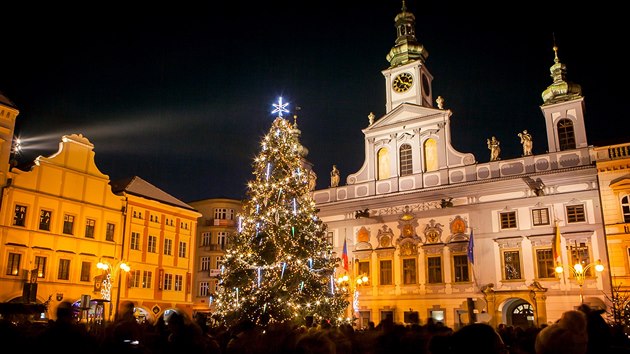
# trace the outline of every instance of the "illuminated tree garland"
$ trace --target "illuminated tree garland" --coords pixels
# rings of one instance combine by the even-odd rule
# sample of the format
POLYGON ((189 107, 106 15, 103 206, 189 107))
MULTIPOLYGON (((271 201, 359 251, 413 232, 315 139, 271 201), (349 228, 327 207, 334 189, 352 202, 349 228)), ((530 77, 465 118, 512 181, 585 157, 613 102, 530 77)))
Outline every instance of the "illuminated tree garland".
POLYGON ((267 135, 262 139, 261 152, 254 158, 253 179, 248 184, 248 197, 239 216, 238 231, 232 235, 221 268, 219 279, 220 288, 216 298, 216 318, 229 327, 244 321, 250 321, 262 327, 275 322, 291 321, 301 325, 311 315, 317 322, 323 319, 335 322, 342 316, 348 303, 344 295, 331 280, 340 259, 332 257, 332 248, 325 236, 326 227, 317 216, 316 206, 309 189, 307 171, 303 171, 299 153, 300 144, 291 124, 281 116, 287 105, 280 99, 273 113, 278 113, 267 135))

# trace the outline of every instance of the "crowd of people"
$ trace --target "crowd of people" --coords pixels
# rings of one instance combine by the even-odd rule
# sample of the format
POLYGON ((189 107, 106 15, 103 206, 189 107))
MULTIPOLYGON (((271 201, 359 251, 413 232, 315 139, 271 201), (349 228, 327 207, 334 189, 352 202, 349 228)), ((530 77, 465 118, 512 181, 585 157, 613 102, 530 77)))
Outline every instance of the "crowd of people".
POLYGON ((477 352, 487 354, 630 354, 630 342, 624 332, 617 332, 605 322, 599 311, 595 311, 584 305, 575 310, 565 312, 559 320, 552 324, 539 327, 522 328, 501 324, 497 328, 485 323, 468 324, 456 330, 429 318, 424 324, 402 325, 386 319, 375 325, 371 322, 367 329, 355 330, 349 323, 337 326, 324 321, 309 326, 280 323, 261 328, 249 322, 243 322, 230 328, 208 325, 203 314, 192 318, 183 312, 175 311, 166 318, 161 317, 154 323, 139 323, 134 316, 134 304, 124 303, 115 321, 102 326, 89 326, 77 320, 70 302, 58 306, 56 320, 45 323, 16 323, 0 318, 0 340, 7 348, 20 348, 23 353, 41 353, 45 351, 92 354, 173 354, 177 353, 196 354, 383 354, 387 353, 424 354, 453 354, 477 352))

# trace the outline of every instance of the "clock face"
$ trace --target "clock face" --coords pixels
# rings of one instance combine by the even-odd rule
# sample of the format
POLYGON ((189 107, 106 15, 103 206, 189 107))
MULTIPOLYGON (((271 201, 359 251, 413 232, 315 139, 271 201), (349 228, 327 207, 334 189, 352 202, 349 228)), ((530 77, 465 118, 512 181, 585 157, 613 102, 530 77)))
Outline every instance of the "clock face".
POLYGON ((397 76, 394 79, 392 83, 392 87, 394 91, 400 93, 405 92, 410 89, 413 84, 413 76, 409 73, 402 73, 397 76))

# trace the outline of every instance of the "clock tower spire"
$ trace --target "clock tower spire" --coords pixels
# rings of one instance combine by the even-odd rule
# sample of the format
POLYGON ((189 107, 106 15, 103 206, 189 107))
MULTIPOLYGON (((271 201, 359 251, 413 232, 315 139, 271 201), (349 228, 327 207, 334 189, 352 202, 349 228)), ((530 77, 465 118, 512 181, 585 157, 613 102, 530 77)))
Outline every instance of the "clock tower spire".
POLYGON ((410 103, 432 108, 431 82, 433 78, 424 65, 428 57, 428 51, 418 41, 415 34, 415 15, 408 11, 405 0, 403 0, 401 11, 394 19, 397 36, 394 45, 386 56, 386 58, 390 64, 389 68, 382 72, 386 81, 386 113, 402 103, 410 103))

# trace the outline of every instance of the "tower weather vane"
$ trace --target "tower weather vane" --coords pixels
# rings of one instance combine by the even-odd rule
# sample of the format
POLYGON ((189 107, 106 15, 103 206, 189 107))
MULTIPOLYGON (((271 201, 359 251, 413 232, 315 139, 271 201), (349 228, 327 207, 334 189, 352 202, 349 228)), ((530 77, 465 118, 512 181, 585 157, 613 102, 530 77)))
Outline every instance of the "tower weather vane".
POLYGON ((282 97, 279 97, 277 105, 276 103, 275 103, 271 105, 275 108, 274 109, 271 113, 278 113, 278 117, 283 117, 283 113, 288 113, 289 111, 285 108, 287 107, 289 103, 282 103, 282 97))

